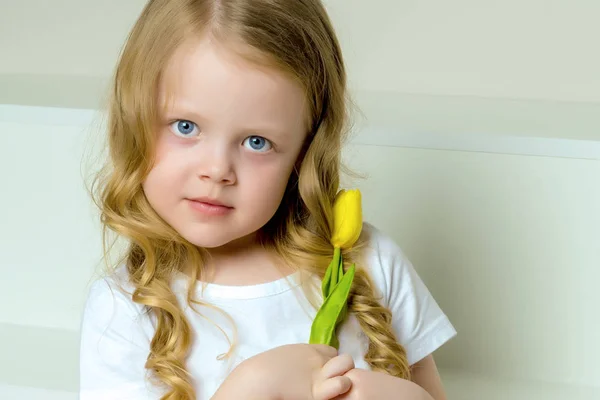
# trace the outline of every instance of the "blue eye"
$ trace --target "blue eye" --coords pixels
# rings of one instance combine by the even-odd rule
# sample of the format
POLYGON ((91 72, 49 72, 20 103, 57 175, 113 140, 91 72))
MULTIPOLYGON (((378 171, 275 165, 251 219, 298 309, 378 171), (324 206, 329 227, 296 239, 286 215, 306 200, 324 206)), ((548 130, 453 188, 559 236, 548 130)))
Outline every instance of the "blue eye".
POLYGON ((272 145, 270 141, 262 137, 258 136, 251 136, 246 138, 243 143, 245 147, 258 152, 265 152, 271 149, 272 145))
POLYGON ((186 137, 196 136, 198 132, 195 132, 195 128, 197 130, 196 124, 190 121, 184 120, 179 120, 172 123, 171 126, 174 133, 179 136, 186 137))

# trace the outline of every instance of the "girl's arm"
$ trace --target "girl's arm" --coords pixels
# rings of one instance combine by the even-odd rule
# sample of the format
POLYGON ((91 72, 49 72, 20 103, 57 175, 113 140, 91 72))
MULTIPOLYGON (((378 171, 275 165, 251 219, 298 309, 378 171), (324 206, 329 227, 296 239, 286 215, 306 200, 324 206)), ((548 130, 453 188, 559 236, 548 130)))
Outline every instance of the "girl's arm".
POLYGON ((359 369, 355 369, 348 372, 345 376, 349 377, 352 382, 352 386, 349 392, 344 395, 334 398, 337 400, 364 400, 368 399, 389 400, 436 400, 423 388, 417 384, 411 381, 398 378, 381 372, 359 369))
POLYGON ((412 381, 417 384, 428 392, 434 400, 447 400, 435 361, 432 355, 429 355, 411 367, 412 377, 412 381))
POLYGON ((368 399, 391 400, 446 400, 447 398, 444 392, 440 377, 432 355, 430 355, 413 365, 411 369, 413 374, 412 381, 405 380, 382 373, 359 369, 355 369, 348 372, 346 376, 350 378, 352 382, 352 388, 348 393, 335 400, 361 400, 368 399))
POLYGON ((230 400, 234 399, 255 400, 263 400, 271 398, 268 392, 268 385, 265 385, 261 379, 257 379, 256 371, 245 368, 243 363, 231 373, 220 386, 216 393, 212 396, 210 400, 230 400))
POLYGON ((227 377, 211 400, 277 400, 284 399, 329 400, 336 399, 351 388, 351 379, 343 375, 354 367, 354 363, 351 357, 347 355, 338 356, 336 349, 323 345, 296 344, 280 346, 257 355, 244 361, 227 377))

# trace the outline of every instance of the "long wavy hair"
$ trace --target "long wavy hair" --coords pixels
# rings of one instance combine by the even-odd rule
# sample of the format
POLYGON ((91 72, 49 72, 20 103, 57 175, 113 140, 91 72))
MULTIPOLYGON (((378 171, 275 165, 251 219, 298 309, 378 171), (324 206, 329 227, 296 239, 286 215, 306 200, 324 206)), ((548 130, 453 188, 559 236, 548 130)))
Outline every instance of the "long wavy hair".
MULTIPOLYGON (((147 201, 141 186, 153 165, 157 117, 162 111, 157 90, 165 67, 178 47, 190 40, 205 35, 249 60, 267 65, 298 81, 304 89, 309 106, 310 133, 297 167, 291 176, 282 203, 273 218, 260 230, 260 240, 272 249, 288 264, 322 278, 332 255, 332 205, 340 184, 341 150, 348 128, 348 104, 345 68, 339 43, 325 8, 319 0, 149 0, 128 37, 115 71, 108 107, 108 160, 96 177, 93 189, 96 204, 100 207, 105 259, 114 243, 109 238, 113 233, 128 243, 122 258, 111 265, 115 269, 120 262, 126 264, 129 282, 135 288, 131 299, 145 308, 154 320, 156 328, 145 367, 154 381, 168 388, 162 399, 195 399, 193 380, 186 368, 186 359, 192 345, 191 328, 170 284, 174 275, 186 265, 193 265, 187 297, 188 304, 202 304, 192 297, 198 281, 205 275, 206 253, 186 240, 160 218, 147 201)), ((365 359, 373 369, 408 379, 410 370, 403 347, 396 340, 391 327, 391 314, 375 297, 372 283, 365 269, 358 268, 349 303, 350 311, 356 316, 370 343, 365 359)), ((345 251, 343 255, 347 265, 360 260, 360 244, 353 250, 345 251)))

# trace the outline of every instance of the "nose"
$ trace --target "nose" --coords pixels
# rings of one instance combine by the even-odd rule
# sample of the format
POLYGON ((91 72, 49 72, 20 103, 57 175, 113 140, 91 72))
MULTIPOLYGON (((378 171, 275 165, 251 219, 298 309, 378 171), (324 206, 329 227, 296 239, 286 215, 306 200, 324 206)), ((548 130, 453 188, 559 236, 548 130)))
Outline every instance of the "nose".
POLYGON ((197 172, 198 178, 204 181, 227 185, 235 184, 236 179, 232 157, 226 146, 210 146, 198 155, 199 159, 199 164, 197 172))

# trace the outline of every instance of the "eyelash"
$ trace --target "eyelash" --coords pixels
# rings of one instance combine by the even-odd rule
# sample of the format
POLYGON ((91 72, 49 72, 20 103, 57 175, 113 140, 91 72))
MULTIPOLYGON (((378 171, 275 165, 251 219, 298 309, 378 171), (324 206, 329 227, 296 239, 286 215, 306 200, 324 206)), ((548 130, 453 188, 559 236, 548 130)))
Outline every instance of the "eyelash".
MULTIPOLYGON (((177 130, 181 122, 186 123, 192 125, 193 128, 198 129, 198 125, 193 122, 188 120, 178 119, 180 120, 175 120, 169 124, 173 133, 177 136, 185 138, 194 137, 189 135, 178 133, 177 130), (178 125, 175 128, 174 125, 178 125)), ((246 137, 242 143, 242 146, 248 140, 254 138, 261 139, 265 141, 265 145, 270 147, 265 151, 256 150, 256 152, 261 153, 265 153, 275 148, 274 144, 270 140, 258 135, 253 135, 246 137)))

